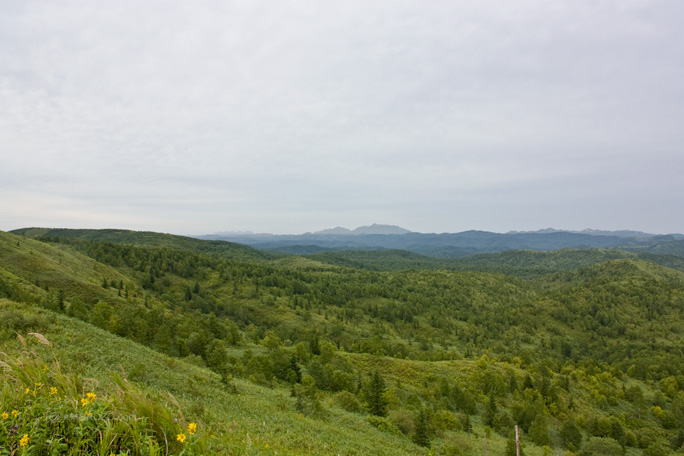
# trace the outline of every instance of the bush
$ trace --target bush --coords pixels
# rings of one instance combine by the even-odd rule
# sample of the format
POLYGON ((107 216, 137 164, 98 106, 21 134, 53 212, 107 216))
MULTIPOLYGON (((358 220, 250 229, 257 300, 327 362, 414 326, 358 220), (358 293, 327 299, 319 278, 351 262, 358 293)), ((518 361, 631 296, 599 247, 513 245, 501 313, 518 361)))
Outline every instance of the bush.
POLYGON ((471 455, 474 453, 471 442, 467 437, 463 436, 457 436, 446 443, 442 449, 442 453, 446 456, 466 456, 471 455))
POLYGON ((595 437, 590 437, 582 447, 580 453, 579 451, 578 456, 623 456, 623 449, 617 441, 611 438, 595 437))
POLYGON ((456 419, 453 413, 447 410, 439 410, 439 411, 432 413, 430 417, 430 424, 432 429, 436 432, 440 433, 443 431, 449 431, 456 430, 460 429, 460 423, 456 419))
POLYGON ((348 391, 341 391, 335 395, 335 402, 341 407, 345 410, 349 412, 361 412, 361 405, 356 396, 348 391))
POLYGON ((400 436, 402 434, 398 427, 384 418, 373 415, 369 415, 366 419, 369 424, 383 432, 386 432, 390 434, 400 436))
POLYGON ((314 379, 309 375, 305 375, 302 380, 302 383, 293 385, 294 390, 294 394, 296 398, 296 409, 304 415, 313 416, 320 418, 324 418, 327 414, 319 398, 320 393, 316 387, 314 379))
POLYGON ((643 450, 642 456, 667 456, 671 454, 670 449, 663 443, 659 441, 656 441, 643 450))
POLYGON ((403 434, 408 435, 412 434, 415 429, 415 425, 413 415, 412 413, 404 409, 400 409, 391 411, 388 416, 388 420, 400 429, 403 434))

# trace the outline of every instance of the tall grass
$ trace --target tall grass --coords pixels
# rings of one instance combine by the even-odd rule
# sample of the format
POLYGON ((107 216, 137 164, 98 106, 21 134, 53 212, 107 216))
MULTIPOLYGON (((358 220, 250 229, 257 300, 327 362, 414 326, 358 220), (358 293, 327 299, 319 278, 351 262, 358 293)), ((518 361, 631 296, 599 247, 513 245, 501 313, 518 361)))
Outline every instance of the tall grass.
POLYGON ((64 372, 49 342, 42 334, 32 333, 26 337, 17 335, 22 347, 15 357, 1 352, 0 420, 3 430, 0 434, 0 450, 1 454, 134 455, 210 454, 212 445, 203 431, 203 426, 187 422, 175 400, 160 401, 145 394, 120 375, 113 375, 114 388, 101 389, 98 380, 64 372), (40 355, 35 348, 36 343, 47 347, 40 355))

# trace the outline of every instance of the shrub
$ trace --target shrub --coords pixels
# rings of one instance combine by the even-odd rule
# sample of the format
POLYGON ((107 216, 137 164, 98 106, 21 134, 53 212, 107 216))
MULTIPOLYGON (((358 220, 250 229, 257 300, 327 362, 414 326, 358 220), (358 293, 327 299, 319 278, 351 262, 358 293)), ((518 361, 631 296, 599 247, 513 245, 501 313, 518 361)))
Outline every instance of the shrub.
POLYGON ((623 450, 618 442, 611 438, 596 437, 592 437, 585 442, 577 456, 623 456, 623 450))
POLYGON ((361 412, 361 405, 356 396, 348 391, 341 391, 335 395, 335 402, 341 407, 345 410, 351 412, 361 412))
POLYGON ((400 429, 403 434, 408 435, 412 434, 415 429, 415 425, 414 421, 413 414, 408 411, 404 409, 400 409, 391 411, 388 416, 388 420, 400 429))
POLYGON ((383 432, 398 436, 402 434, 398 427, 389 421, 385 418, 373 415, 369 415, 366 419, 369 424, 383 432))

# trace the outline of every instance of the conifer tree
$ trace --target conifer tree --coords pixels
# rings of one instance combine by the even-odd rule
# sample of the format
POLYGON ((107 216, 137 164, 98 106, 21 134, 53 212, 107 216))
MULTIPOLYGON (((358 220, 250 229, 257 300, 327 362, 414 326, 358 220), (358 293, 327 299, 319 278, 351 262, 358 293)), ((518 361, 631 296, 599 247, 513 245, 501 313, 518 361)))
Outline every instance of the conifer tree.
POLYGON ((413 437, 413 441, 418 445, 425 447, 430 447, 429 424, 429 417, 427 411, 423 409, 421 409, 415 422, 415 433, 413 437))
POLYGON ((387 415, 387 401, 384 394, 386 390, 386 384, 383 378, 377 370, 372 373, 370 378, 364 389, 364 400, 366 401, 368 410, 372 415, 383 417, 387 415))
POLYGON ((485 411, 483 415, 483 424, 490 427, 494 427, 494 420, 497 412, 497 408, 495 398, 493 393, 491 393, 485 411))

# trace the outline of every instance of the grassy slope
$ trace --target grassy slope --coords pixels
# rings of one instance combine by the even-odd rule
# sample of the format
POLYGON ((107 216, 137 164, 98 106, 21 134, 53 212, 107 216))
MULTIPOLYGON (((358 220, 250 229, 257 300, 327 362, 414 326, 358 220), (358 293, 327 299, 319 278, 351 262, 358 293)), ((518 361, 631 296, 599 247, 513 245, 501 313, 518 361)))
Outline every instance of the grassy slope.
POLYGON ((38 228, 24 228, 10 232, 30 238, 51 237, 129 244, 148 247, 177 249, 212 255, 237 261, 250 261, 257 262, 278 257, 278 255, 263 252, 243 245, 225 241, 207 241, 178 235, 150 232, 113 229, 103 229, 99 230, 87 229, 60 229, 38 228))
POLYGON ((68 295, 78 295, 95 299, 111 299, 110 294, 105 293, 100 286, 103 277, 119 280, 131 280, 119 271, 63 246, 55 246, 0 231, 0 257, 3 261, 0 265, 0 278, 11 278, 18 283, 21 288, 36 296, 46 296, 47 290, 55 288, 62 289, 68 295))
MULTIPOLYGON (((408 439, 381 432, 367 423, 363 416, 334 408, 330 410, 331 416, 326 421, 301 416, 294 408, 294 401, 285 387, 271 389, 255 385, 246 381, 234 380, 239 393, 232 394, 216 375, 208 370, 162 355, 128 340, 117 337, 83 322, 7 300, 0 300, 0 312, 5 316, 17 312, 38 322, 26 328, 26 332, 39 330, 52 344, 52 351, 39 346, 46 359, 56 356, 66 372, 78 372, 82 377, 98 379, 98 394, 103 395, 115 388, 114 376, 123 371, 146 393, 161 400, 163 393, 171 393, 180 403, 182 412, 188 421, 196 421, 211 431, 228 454, 424 454, 423 450, 411 443, 408 439)), ((22 345, 13 337, 0 343, 0 349, 11 357, 22 351, 22 345)))

